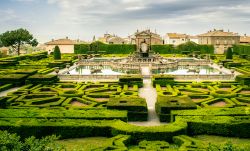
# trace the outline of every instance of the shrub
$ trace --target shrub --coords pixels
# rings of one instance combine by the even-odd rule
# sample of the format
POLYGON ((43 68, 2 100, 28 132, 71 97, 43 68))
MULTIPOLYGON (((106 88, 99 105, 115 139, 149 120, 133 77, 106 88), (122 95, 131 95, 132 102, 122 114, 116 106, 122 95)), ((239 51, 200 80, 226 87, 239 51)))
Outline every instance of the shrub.
POLYGON ((171 113, 172 118, 171 121, 174 122, 176 116, 183 116, 184 119, 186 116, 189 117, 193 116, 193 117, 197 116, 201 117, 208 116, 241 116, 248 116, 248 113, 246 111, 247 108, 239 107, 237 108, 204 108, 197 110, 172 110, 171 113))
POLYGON ((233 54, 232 49, 233 48, 229 47, 226 53, 226 59, 233 59, 233 54))
POLYGON ((180 146, 179 150, 201 150, 205 148, 204 144, 203 143, 203 142, 191 137, 184 135, 180 135, 178 136, 174 136, 173 138, 173 142, 179 146, 180 146))
POLYGON ((132 86, 134 85, 138 85, 138 87, 142 87, 143 85, 143 80, 141 75, 136 75, 130 76, 132 75, 129 75, 125 76, 121 76, 119 79, 119 84, 124 85, 132 86))
POLYGON ((66 66, 66 64, 64 62, 60 61, 54 61, 52 62, 48 62, 50 63, 46 66, 49 68, 59 67, 61 70, 61 68, 65 68, 66 66))
POLYGON ((59 46, 55 46, 53 56, 54 54, 54 60, 61 60, 61 54, 59 46))
POLYGON ((5 85, 0 85, 0 92, 3 91, 7 90, 13 87, 13 85, 11 84, 3 84, 5 85))
POLYGON ((27 77, 26 84, 52 84, 60 80, 59 79, 57 76, 58 75, 47 75, 37 74, 32 76, 31 75, 28 79, 27 77))
POLYGON ((34 136, 27 138, 24 139, 24 141, 21 141, 20 136, 19 136, 16 134, 11 134, 6 131, 0 131, 0 150, 7 151, 7 150, 16 151, 27 150, 46 151, 52 150, 57 151, 59 151, 63 149, 63 147, 55 142, 59 137, 58 137, 54 135, 45 137, 40 139, 36 139, 34 136))
POLYGON ((236 94, 234 92, 221 90, 214 90, 216 91, 211 91, 210 94, 211 95, 216 98, 229 98, 236 97, 236 94))
POLYGON ((233 49, 235 54, 242 55, 250 55, 250 45, 233 45, 233 49))
POLYGON ((241 84, 244 85, 250 85, 250 75, 237 75, 236 79, 235 80, 241 84))
POLYGON ((26 118, 45 119, 43 118, 50 119, 79 119, 98 120, 109 120, 118 119, 127 122, 127 111, 110 110, 104 109, 93 109, 89 108, 84 109, 84 108, 77 110, 79 109, 73 110, 74 109, 69 110, 63 109, 50 109, 44 108, 42 109, 31 108, 27 109, 0 109, 0 118, 26 118))
POLYGON ((157 99, 157 103, 156 101, 155 107, 156 113, 157 113, 159 117, 161 122, 170 122, 171 120, 171 110, 176 110, 191 109, 195 109, 197 108, 196 104, 192 102, 191 98, 184 96, 180 97, 166 96, 158 96, 157 99))
POLYGON ((78 45, 74 45, 74 54, 88 54, 88 52, 90 49, 90 45, 88 44, 76 44, 78 45))
POLYGON ((250 135, 248 128, 250 124, 249 116, 177 116, 175 121, 179 121, 179 120, 188 122, 188 134, 191 135, 198 135, 202 134, 213 135, 219 135, 229 137, 239 137, 248 138, 250 135))
POLYGON ((26 79, 29 75, 27 74, 13 74, 1 75, 0 73, 0 84, 12 84, 16 86, 20 86, 24 84, 26 79))
POLYGON ((107 54, 126 54, 133 53, 136 49, 136 45, 130 44, 105 44, 101 42, 97 41, 90 44, 83 44, 75 45, 74 48, 74 53, 77 54, 87 54, 91 53, 100 54, 106 53, 107 54))
POLYGON ((152 79, 154 88, 155 87, 157 83, 158 84, 161 86, 166 86, 167 84, 172 85, 174 84, 174 76, 170 75, 153 75, 152 79))
POLYGON ((147 105, 146 100, 142 98, 122 97, 120 98, 110 98, 110 99, 106 105, 108 109, 126 110, 128 111, 128 120, 131 121, 143 121, 147 120, 148 113, 147 109, 147 105))
POLYGON ((10 74, 22 74, 33 75, 37 73, 37 70, 33 69, 18 69, 16 70, 8 70, 6 71, 10 74))
POLYGON ((144 140, 144 141, 139 142, 139 149, 144 150, 160 150, 169 148, 169 143, 164 141, 148 141, 144 140))
POLYGON ((151 48, 154 52, 162 54, 166 54, 179 53, 175 51, 173 45, 152 45, 151 48))

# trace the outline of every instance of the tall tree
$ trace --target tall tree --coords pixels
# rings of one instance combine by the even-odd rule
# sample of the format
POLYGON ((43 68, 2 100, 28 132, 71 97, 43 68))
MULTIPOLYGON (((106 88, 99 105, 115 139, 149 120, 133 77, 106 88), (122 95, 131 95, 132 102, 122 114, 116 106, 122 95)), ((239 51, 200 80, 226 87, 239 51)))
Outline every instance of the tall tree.
POLYGON ((233 59, 233 54, 232 49, 233 48, 229 47, 226 53, 226 59, 233 59))
POLYGON ((53 56, 54 54, 54 60, 60 60, 61 58, 61 54, 59 46, 55 46, 53 56))
POLYGON ((21 28, 16 30, 10 31, 8 31, 0 35, 0 41, 1 41, 3 46, 8 47, 12 47, 14 51, 16 51, 19 56, 20 54, 20 49, 22 45, 28 44, 32 46, 37 46, 38 44, 37 40, 34 37, 33 39, 33 35, 29 33, 30 32, 25 29, 21 28))

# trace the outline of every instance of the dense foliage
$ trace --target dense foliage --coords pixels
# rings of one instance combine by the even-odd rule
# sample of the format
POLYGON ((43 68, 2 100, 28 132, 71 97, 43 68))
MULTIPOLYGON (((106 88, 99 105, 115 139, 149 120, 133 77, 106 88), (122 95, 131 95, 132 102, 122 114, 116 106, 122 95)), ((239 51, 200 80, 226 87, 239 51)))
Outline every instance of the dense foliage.
POLYGON ((96 54, 104 54, 102 53, 109 54, 127 54, 132 53, 136 50, 136 46, 135 45, 125 44, 105 44, 101 42, 97 41, 90 44, 83 44, 75 45, 74 48, 74 53, 77 54, 87 54, 91 53, 96 54))
POLYGON ((61 58, 61 54, 59 46, 55 46, 53 56, 54 54, 54 60, 60 60, 61 58))
POLYGON ((33 35, 31 34, 25 29, 20 28, 20 29, 15 30, 11 31, 8 31, 0 35, 0 40, 2 45, 6 47, 11 47, 16 51, 19 56, 20 54, 20 49, 22 45, 28 44, 33 46, 37 46, 38 44, 37 40, 33 38, 33 35))
POLYGON ((40 139, 36 139, 34 136, 27 138, 26 138, 23 140, 21 140, 20 136, 16 135, 18 134, 13 134, 9 133, 6 131, 0 131, 0 150, 3 151, 29 151, 27 150, 34 151, 59 151, 63 149, 63 146, 60 145, 55 142, 59 137, 55 136, 55 135, 44 137, 40 139))
POLYGON ((226 59, 233 59, 233 54, 232 49, 233 48, 229 47, 226 53, 226 59))
POLYGON ((250 55, 250 45, 234 45, 233 48, 233 52, 234 54, 243 55, 243 54, 250 55))
MULTIPOLYGON (((101 42, 97 41, 90 44, 83 44, 75 45, 74 48, 74 53, 77 54, 84 54, 95 53, 100 54, 104 53, 109 54, 125 54, 134 53, 132 52, 136 51, 136 45, 132 44, 105 44, 101 42)), ((214 47, 211 45, 199 45, 195 43, 191 42, 186 42, 188 43, 182 44, 180 45, 175 48, 173 45, 152 45, 151 48, 154 52, 162 54, 182 54, 182 53, 186 54, 196 52, 196 53, 207 54, 213 54, 214 52, 214 47)))
POLYGON ((193 42, 186 42, 186 43, 178 45, 176 48, 177 52, 179 52, 185 54, 195 53, 204 54, 213 54, 214 52, 214 47, 211 45, 200 45, 193 42))
POLYGON ((161 54, 171 54, 178 53, 180 52, 176 51, 173 45, 152 45, 151 48, 154 52, 161 54))

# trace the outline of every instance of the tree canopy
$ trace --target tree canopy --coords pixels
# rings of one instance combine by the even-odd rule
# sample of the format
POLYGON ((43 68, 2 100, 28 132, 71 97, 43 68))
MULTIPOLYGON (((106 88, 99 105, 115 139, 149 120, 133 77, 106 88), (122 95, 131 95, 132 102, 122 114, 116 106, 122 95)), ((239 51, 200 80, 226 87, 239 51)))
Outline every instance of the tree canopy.
POLYGON ((21 28, 20 29, 9 31, 6 32, 0 35, 0 40, 3 46, 8 47, 12 47, 14 51, 16 51, 19 56, 20 54, 20 49, 22 45, 28 44, 32 46, 37 46, 38 44, 37 40, 34 37, 33 39, 33 35, 29 33, 30 32, 25 29, 21 28))

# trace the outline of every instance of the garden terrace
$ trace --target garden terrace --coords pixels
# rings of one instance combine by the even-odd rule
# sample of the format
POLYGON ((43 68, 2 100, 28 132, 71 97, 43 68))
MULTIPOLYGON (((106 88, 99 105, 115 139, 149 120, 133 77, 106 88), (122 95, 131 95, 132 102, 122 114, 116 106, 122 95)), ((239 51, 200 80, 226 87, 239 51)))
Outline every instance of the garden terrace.
MULTIPOLYGON (((49 67, 49 63, 56 64, 51 56, 37 59, 14 59, 11 66, 5 69, 0 68, 0 91, 8 90, 16 86, 20 87, 18 90, 10 92, 6 96, 0 97, 0 130, 7 130, 12 133, 16 133, 23 138, 30 136, 41 137, 54 134, 61 135, 61 139, 67 139, 76 143, 74 138, 81 138, 89 140, 94 139, 89 137, 103 137, 106 143, 98 149, 103 150, 119 149, 126 150, 205 150, 208 145, 199 139, 199 135, 217 135, 208 140, 212 141, 214 137, 223 136, 225 141, 229 137, 249 140, 249 132, 248 127, 250 127, 249 118, 250 88, 248 75, 237 76, 236 81, 228 81, 220 82, 216 80, 199 82, 195 81, 177 81, 172 75, 154 75, 151 83, 150 90, 155 88, 157 97, 156 110, 160 120, 168 123, 159 122, 158 126, 143 126, 135 123, 149 122, 149 105, 146 103, 147 97, 143 98, 139 95, 141 91, 149 88, 142 75, 120 76, 119 80, 112 82, 86 82, 82 78, 78 82, 66 81, 59 81, 56 75, 46 73, 54 71, 53 67, 49 67), (27 67, 18 69, 19 65, 27 67)), ((64 55, 64 65, 74 63, 77 59, 75 55, 64 55)), ((244 58, 244 63, 236 64, 229 62, 225 62, 225 66, 234 66, 238 69, 247 67, 247 60, 244 58)), ((94 146, 101 143, 97 141, 94 146)), ((59 140, 60 143, 65 140, 59 140)))

